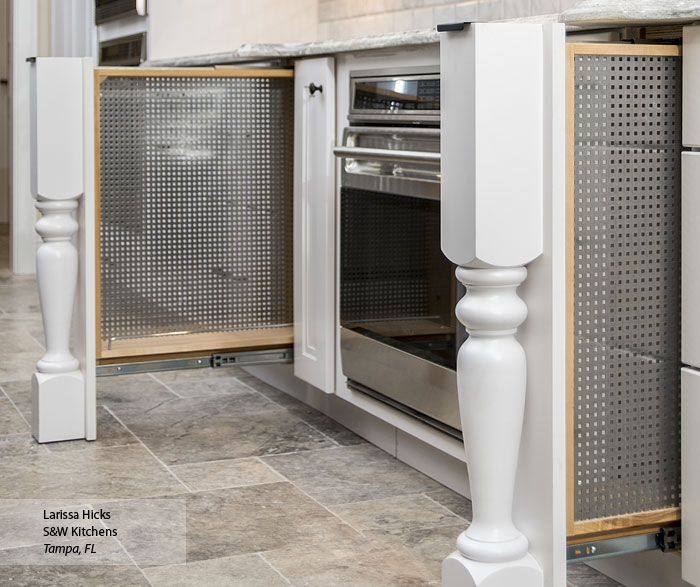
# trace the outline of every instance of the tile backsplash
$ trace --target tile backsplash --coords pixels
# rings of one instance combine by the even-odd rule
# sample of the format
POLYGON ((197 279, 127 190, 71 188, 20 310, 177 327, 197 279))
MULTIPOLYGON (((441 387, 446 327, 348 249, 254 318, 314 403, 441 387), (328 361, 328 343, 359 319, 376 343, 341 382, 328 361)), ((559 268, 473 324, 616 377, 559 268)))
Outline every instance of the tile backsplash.
POLYGON ((536 15, 557 13, 574 5, 577 0, 470 0, 458 2, 451 2, 443 0, 318 0, 318 24, 317 35, 320 40, 350 38, 389 32, 428 28, 440 23, 459 21, 487 21, 536 15))

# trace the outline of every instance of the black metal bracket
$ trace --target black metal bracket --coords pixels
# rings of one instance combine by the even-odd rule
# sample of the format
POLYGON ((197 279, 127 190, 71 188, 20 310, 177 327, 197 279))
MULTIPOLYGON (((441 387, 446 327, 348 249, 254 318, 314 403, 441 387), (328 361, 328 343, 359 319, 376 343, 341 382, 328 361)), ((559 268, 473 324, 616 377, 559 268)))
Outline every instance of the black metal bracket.
POLYGON ((664 552, 670 552, 681 549, 681 531, 679 527, 674 527, 672 528, 661 528, 660 531, 655 534, 655 539, 658 549, 664 552))
POLYGON ((456 22, 458 23, 453 23, 437 24, 437 32, 450 32, 461 31, 468 27, 468 26, 473 23, 469 22, 456 22))

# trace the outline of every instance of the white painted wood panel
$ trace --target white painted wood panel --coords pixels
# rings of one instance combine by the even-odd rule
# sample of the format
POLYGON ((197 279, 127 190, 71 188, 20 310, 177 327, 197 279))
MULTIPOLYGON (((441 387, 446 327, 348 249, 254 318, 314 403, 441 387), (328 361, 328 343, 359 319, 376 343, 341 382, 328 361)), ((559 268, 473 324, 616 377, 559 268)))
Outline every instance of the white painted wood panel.
POLYGON ((700 169, 700 153, 686 152, 681 155, 682 169, 682 233, 681 278, 682 282, 681 295, 681 362, 700 368, 700 228, 700 169))
POLYGON ((543 49, 541 25, 474 23, 460 32, 444 33, 441 38, 441 109, 443 117, 451 112, 451 122, 441 129, 442 175, 442 249, 446 256, 457 265, 486 266, 516 266, 528 263, 542 252, 543 86, 543 49))
POLYGON ((335 280, 335 161, 332 153, 335 133, 335 82, 333 58, 298 60, 295 67, 295 153, 294 178, 294 371, 296 376, 327 393, 334 392, 335 280), (309 88, 311 84, 323 87, 312 94, 309 88))
POLYGON ((31 196, 55 200, 73 199, 83 193, 84 170, 83 151, 83 70, 82 59, 69 58, 45 58, 37 60, 31 80, 33 86, 31 110, 32 135, 36 138, 31 144, 31 196), (56 94, 52 88, 61 88, 66 90, 56 94))
POLYGON ((682 474, 681 484, 682 490, 682 578, 693 585, 700 585, 700 525, 700 467, 698 461, 700 453, 700 397, 700 371, 684 367, 681 371, 681 427, 682 433, 681 452, 682 474))
POLYGON ((700 25, 683 27, 683 94, 682 98, 683 108, 683 127, 682 136, 684 145, 690 147, 700 147, 700 101, 698 97, 700 93, 700 25))

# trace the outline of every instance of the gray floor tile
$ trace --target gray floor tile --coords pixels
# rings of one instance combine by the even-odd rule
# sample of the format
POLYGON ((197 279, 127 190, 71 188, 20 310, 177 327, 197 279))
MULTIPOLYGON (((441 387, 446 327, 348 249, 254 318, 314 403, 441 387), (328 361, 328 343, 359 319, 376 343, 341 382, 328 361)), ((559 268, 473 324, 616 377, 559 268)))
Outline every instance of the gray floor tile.
POLYGON ((398 495, 405 495, 433 490, 441 487, 438 483, 392 457, 383 451, 371 445, 361 445, 264 458, 265 462, 319 501, 327 505, 365 501, 398 495))
POLYGON ((140 571, 133 565, 115 566, 104 565, 84 566, 16 566, 0 566, 0 584, 15 587, 69 587, 102 587, 109 586, 148 587, 148 583, 140 571))
POLYGON ((333 420, 311 407, 297 400, 284 392, 273 387, 248 374, 244 374, 238 378, 244 383, 290 411, 292 413, 341 445, 346 446, 365 443, 363 439, 333 420))
POLYGON ((373 529, 368 531, 368 535, 386 543, 396 549, 403 549, 428 569, 434 577, 439 578, 441 574, 442 560, 456 549, 456 542, 459 535, 467 527, 463 524, 456 525, 427 528, 415 528, 403 530, 391 530, 373 529))
POLYGON ((97 407, 97 439, 94 441, 76 440, 71 441, 48 443, 46 445, 50 452, 68 452, 75 451, 92 450, 109 447, 129 445, 138 443, 137 439, 102 406, 97 407))
POLYGON ((567 565, 567 587, 623 587, 622 585, 583 563, 574 563, 567 565))
POLYGON ((10 400, 0 394, 0 436, 25 433, 29 431, 29 427, 27 423, 17 410, 10 400))
POLYGON ((470 500, 459 494, 445 487, 442 487, 434 491, 426 492, 427 496, 440 504, 467 521, 471 522, 472 518, 472 504, 470 500))
POLYGON ((96 564, 113 565, 128 565, 132 564, 128 556, 120 545, 114 538, 102 537, 61 539, 49 538, 44 539, 50 544, 56 546, 77 546, 81 554, 67 554, 59 552, 46 553, 45 543, 41 543, 25 546, 0 550, 0 568, 7 565, 24 565, 28 566, 43 565, 48 562, 53 565, 62 566, 92 566, 96 564), (83 555, 88 545, 92 545, 92 552, 83 555))
POLYGON ((39 297, 36 281, 32 279, 30 280, 13 280, 8 284, 0 284, 0 306, 6 314, 21 313, 35 313, 40 312, 39 297))
POLYGON ((380 530, 392 532, 398 532, 418 528, 430 528, 460 524, 466 527, 461 518, 451 513, 440 505, 419 494, 393 497, 334 506, 328 508, 360 531, 371 530, 380 530))
POLYGON ((321 544, 312 549, 297 546, 292 548, 264 553, 265 558, 297 587, 423 587, 431 585, 439 586, 439 578, 409 553, 391 548, 387 543, 370 536, 348 542, 329 542, 321 544))
POLYGON ((3 352, 2 355, 3 360, 0 364, 0 384, 4 384, 4 382, 21 380, 30 383, 32 375, 36 370, 36 363, 44 354, 42 350, 38 349, 35 351, 29 352, 25 351, 15 352, 3 352))
POLYGON ((132 375, 125 375, 101 377, 97 378, 97 400, 98 404, 107 406, 118 414, 134 413, 136 414, 145 413, 167 402, 177 399, 176 395, 171 392, 163 385, 146 374, 134 374, 132 375))
POLYGON ((159 380, 168 384, 192 381, 200 381, 223 378, 229 378, 236 377, 245 373, 240 367, 228 366, 227 367, 215 368, 188 369, 153 373, 153 376, 159 380))
POLYGON ((0 459, 13 457, 28 456, 36 454, 44 455, 49 453, 43 446, 38 444, 33 438, 29 432, 28 433, 1 437, 0 438, 0 459))
POLYGON ((181 493, 185 488, 168 472, 140 445, 128 446, 85 451, 6 458, 0 459, 0 495, 7 499, 32 499, 36 498, 67 499, 98 498, 102 499, 140 497, 181 493))
MULTIPOLYGON (((187 494, 166 497, 122 500, 114 502, 100 502, 99 507, 110 513, 110 519, 104 523, 110 528, 117 529, 120 543, 140 568, 168 565, 183 564, 187 561, 187 494)), ((97 510, 98 505, 92 507, 97 510)))
POLYGON ((1 381, 0 385, 27 421, 31 423, 31 377, 19 380, 1 381))
POLYGON ((256 394, 250 393, 233 394, 177 399, 160 405, 142 413, 122 413, 120 408, 115 411, 123 420, 130 430, 167 464, 179 464, 293 452, 333 446, 332 442, 289 413, 256 394))
POLYGON ((233 586, 248 587, 286 587, 290 585, 257 554, 244 555, 193 562, 183 565, 177 565, 151 568, 144 570, 153 587, 190 587, 194 586, 209 587, 229 587, 233 586))
POLYGON ((357 532, 310 498, 288 483, 276 483, 188 494, 187 499, 188 561, 210 559, 282 548, 293 545, 304 546, 309 553, 315 551, 310 545, 340 542, 349 538, 359 536, 357 532))
POLYGON ((0 355, 7 353, 26 352, 35 355, 41 356, 43 353, 43 347, 33 338, 25 327, 13 323, 8 320, 3 320, 0 326, 2 329, 2 336, 0 336, 0 355))
POLYGON ((242 458, 242 459, 214 461, 181 465, 175 465, 171 469, 175 475, 194 491, 200 491, 278 482, 285 480, 257 458, 242 458))
POLYGON ((202 395, 231 394, 250 394, 250 388, 234 377, 220 378, 173 382, 167 384, 170 390, 182 397, 192 397, 202 395))

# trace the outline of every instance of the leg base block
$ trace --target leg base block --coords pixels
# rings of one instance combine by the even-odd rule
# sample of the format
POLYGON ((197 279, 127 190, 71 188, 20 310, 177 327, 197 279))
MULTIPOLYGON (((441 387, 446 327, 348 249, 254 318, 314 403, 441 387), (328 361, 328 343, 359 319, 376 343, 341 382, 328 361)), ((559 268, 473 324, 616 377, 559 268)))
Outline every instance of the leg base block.
POLYGON ((35 439, 40 443, 79 439, 85 438, 85 384, 82 373, 78 371, 56 374, 34 373, 32 379, 32 433, 35 439))
POLYGON ((535 559, 529 554, 515 561, 495 563, 488 563, 473 561, 462 556, 459 552, 455 551, 443 560, 442 569, 442 587, 543 587, 544 583, 543 573, 535 559))

